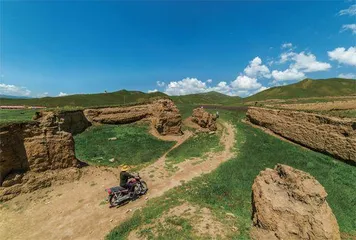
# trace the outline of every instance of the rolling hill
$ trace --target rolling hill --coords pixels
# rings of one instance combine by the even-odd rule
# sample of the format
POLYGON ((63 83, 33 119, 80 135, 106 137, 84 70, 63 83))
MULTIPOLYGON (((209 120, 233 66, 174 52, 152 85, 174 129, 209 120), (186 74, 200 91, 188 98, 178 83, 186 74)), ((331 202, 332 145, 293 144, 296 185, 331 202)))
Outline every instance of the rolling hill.
POLYGON ((120 91, 109 93, 87 94, 81 94, 58 97, 50 97, 27 99, 12 99, 0 98, 0 105, 17 105, 34 106, 57 107, 62 107, 66 106, 75 107, 90 107, 101 106, 120 105, 141 102, 151 99, 156 98, 165 98, 169 97, 166 94, 158 92, 152 93, 146 93, 138 91, 134 91, 120 90, 120 91))
POLYGON ((217 92, 212 92, 196 94, 192 94, 181 96, 169 96, 161 92, 147 93, 136 91, 119 90, 119 91, 110 93, 90 94, 81 94, 59 97, 50 97, 27 99, 16 99, 0 98, 0 105, 17 105, 34 106, 57 107, 62 107, 66 106, 75 107, 89 107, 104 106, 130 104, 144 101, 156 98, 170 98, 177 104, 190 104, 194 105, 201 104, 215 104, 228 105, 241 103, 241 98, 228 96, 217 92))
POLYGON ((12 99, 30 99, 31 97, 22 96, 18 96, 8 95, 0 94, 0 100, 1 98, 12 99))
POLYGON ((108 93, 86 94, 81 94, 58 97, 51 97, 24 99, 18 99, 0 98, 0 105, 17 105, 34 106, 57 107, 62 107, 66 106, 73 107, 91 107, 130 104, 145 101, 156 98, 171 98, 177 104, 183 105, 186 104, 193 105, 206 104, 229 105, 239 105, 243 102, 254 101, 260 101, 270 99, 280 99, 303 98, 314 97, 343 96, 356 95, 356 80, 336 78, 318 80, 306 79, 297 83, 284 86, 273 87, 246 98, 241 98, 237 96, 230 96, 215 92, 211 92, 185 95, 181 96, 169 96, 161 92, 147 93, 136 91, 121 90, 116 92, 108 93))
POLYGON ((321 80, 306 79, 297 83, 284 86, 274 87, 268 89, 246 98, 244 98, 244 101, 260 101, 270 99, 283 99, 300 98, 317 97, 340 96, 356 95, 356 80, 349 79, 335 78, 331 78, 329 79, 319 79, 321 80))
POLYGON ((214 104, 225 105, 238 104, 242 102, 242 98, 235 96, 234 97, 230 96, 220 93, 212 91, 212 92, 193 94, 184 95, 180 96, 170 96, 171 99, 177 104, 214 104))

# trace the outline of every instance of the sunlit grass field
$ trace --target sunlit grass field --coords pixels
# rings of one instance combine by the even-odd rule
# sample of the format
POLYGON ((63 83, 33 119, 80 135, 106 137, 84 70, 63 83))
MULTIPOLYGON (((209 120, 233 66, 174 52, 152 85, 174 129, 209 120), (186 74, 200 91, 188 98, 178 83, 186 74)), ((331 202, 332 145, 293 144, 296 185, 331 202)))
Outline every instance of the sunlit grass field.
POLYGON ((215 152, 223 150, 223 146, 220 143, 220 133, 213 134, 205 133, 198 133, 189 139, 178 147, 173 150, 167 154, 167 161, 173 163, 178 163, 193 158, 197 158, 204 157, 205 154, 209 152, 215 152))
POLYGON ((0 109, 0 125, 16 122, 25 122, 32 121, 32 117, 34 116, 36 111, 38 111, 39 110, 27 109, 10 109, 12 110, 6 109, 0 109))
MULTIPOLYGON (((245 117, 244 113, 221 111, 221 117, 232 122, 237 130, 236 137, 236 146, 237 156, 223 164, 210 174, 205 175, 170 191, 160 198, 150 200, 148 206, 141 211, 137 211, 131 219, 112 230, 108 235, 106 239, 125 239, 131 231, 158 218, 171 207, 178 205, 183 201, 210 208, 218 216, 222 216, 229 211, 236 216, 238 230, 232 239, 249 239, 249 231, 252 223, 251 190, 253 181, 260 171, 266 168, 272 168, 278 163, 286 164, 309 173, 317 179, 325 188, 328 194, 327 200, 337 219, 341 232, 356 236, 356 196, 355 192, 356 186, 356 168, 320 153, 314 152, 281 140, 267 134, 260 130, 245 124, 239 121, 245 117)), ((178 226, 182 231, 176 232, 168 228, 159 232, 158 239, 199 239, 192 230, 191 223, 185 223, 178 226)), ((140 234, 147 237, 152 236, 149 228, 140 234)), ((224 222, 224 216, 220 219, 224 222)))
POLYGON ((137 165, 150 162, 157 159, 172 147, 176 142, 163 141, 151 135, 148 131, 148 125, 131 124, 129 125, 107 125, 93 126, 89 128, 84 132, 75 136, 74 138, 76 155, 79 159, 93 165, 98 165, 115 166, 123 164, 133 165, 137 165), (111 141, 107 140, 110 138, 117 138, 117 140, 111 141), (114 158, 114 163, 108 160, 114 158))

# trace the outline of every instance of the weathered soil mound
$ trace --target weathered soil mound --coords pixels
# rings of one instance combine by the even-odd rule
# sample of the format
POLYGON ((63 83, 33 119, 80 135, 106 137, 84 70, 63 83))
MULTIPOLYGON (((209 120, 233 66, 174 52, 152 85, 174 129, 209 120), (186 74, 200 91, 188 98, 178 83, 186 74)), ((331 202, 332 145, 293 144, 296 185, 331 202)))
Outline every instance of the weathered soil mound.
POLYGON ((27 174, 12 173, 8 175, 0 188, 0 201, 6 201, 12 199, 20 194, 27 193, 34 191, 38 189, 49 187, 53 185, 60 185, 66 183, 72 182, 79 179, 81 175, 81 169, 74 167, 69 168, 52 170, 48 170, 43 172, 35 172, 29 171, 25 173, 27 174))
POLYGON ((155 129, 162 135, 178 134, 182 134, 181 127, 181 116, 178 109, 171 100, 167 99, 161 99, 148 104, 125 107, 100 108, 94 109, 88 109, 84 110, 84 114, 88 120, 92 123, 117 124, 123 124, 130 123, 142 120, 150 121, 155 129))
POLYGON ((23 172, 29 170, 36 172, 39 172, 51 169, 57 169, 70 167, 79 165, 75 157, 74 148, 74 142, 71 134, 63 131, 58 131, 57 127, 46 126, 42 126, 42 123, 38 122, 37 123, 23 124, 24 123, 10 125, 0 128, 0 183, 5 178, 8 173, 13 172, 23 172))
POLYGON ((42 124, 42 126, 56 126, 60 131, 64 131, 70 133, 74 135, 81 133, 87 128, 91 126, 92 125, 87 119, 84 114, 82 110, 79 110, 75 111, 65 111, 56 113, 52 112, 37 112, 34 118, 34 120, 40 121, 42 124))
POLYGON ((73 136, 70 133, 58 130, 57 126, 54 126, 47 121, 42 122, 13 124, 0 128, 0 187, 0 200, 8 199, 23 191, 27 192, 27 189, 36 189, 41 186, 36 179, 32 179, 28 176, 24 176, 26 172, 32 172, 37 173, 52 170, 79 166, 79 162, 75 156, 73 136), (25 183, 27 183, 26 187, 21 186, 25 183), (4 187, 12 187, 8 189, 4 189, 4 187), (15 187, 11 186, 18 185, 15 187))
POLYGON ((268 169, 261 171, 254 181, 252 188, 253 222, 254 226, 251 232, 252 239, 340 239, 339 228, 335 217, 326 200, 327 193, 321 184, 313 177, 307 173, 288 166, 279 164, 273 169, 268 169))
POLYGON ((211 131, 215 131, 217 128, 216 124, 217 116, 206 111, 202 108, 197 108, 193 110, 193 113, 191 118, 192 122, 193 122, 199 125, 200 127, 209 129, 211 131))
POLYGON ((329 154, 337 158, 347 161, 356 162, 356 119, 343 119, 321 115, 295 111, 270 109, 262 108, 250 107, 247 113, 248 120, 253 123, 264 127, 281 136, 310 148, 314 150, 329 154))

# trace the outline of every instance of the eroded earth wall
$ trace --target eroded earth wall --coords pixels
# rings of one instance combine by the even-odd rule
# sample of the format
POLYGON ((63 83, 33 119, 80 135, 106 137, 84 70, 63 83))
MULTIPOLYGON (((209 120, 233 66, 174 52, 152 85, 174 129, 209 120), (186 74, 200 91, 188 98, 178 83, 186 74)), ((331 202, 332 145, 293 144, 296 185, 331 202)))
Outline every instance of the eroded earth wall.
POLYGON ((78 166, 78 161, 75 156, 73 135, 63 131, 58 131, 57 127, 49 126, 43 126, 40 121, 33 123, 21 123, 8 125, 0 128, 0 187, 9 173, 23 173, 27 171, 40 172, 57 169, 72 167, 78 166))
POLYGON ((84 110, 84 114, 89 121, 94 124, 96 123, 105 124, 121 124, 132 123, 137 121, 144 120, 150 121, 155 129, 162 135, 181 134, 181 116, 178 109, 171 100, 167 99, 162 99, 146 104, 123 107, 97 108, 92 109, 88 109, 84 110))
POLYGON ((343 119, 310 113, 295 111, 271 109, 263 108, 251 107, 248 109, 247 116, 248 120, 254 124, 256 124, 266 128, 281 136, 312 149, 318 151, 329 154, 337 158, 354 163, 356 163, 356 119, 343 119))

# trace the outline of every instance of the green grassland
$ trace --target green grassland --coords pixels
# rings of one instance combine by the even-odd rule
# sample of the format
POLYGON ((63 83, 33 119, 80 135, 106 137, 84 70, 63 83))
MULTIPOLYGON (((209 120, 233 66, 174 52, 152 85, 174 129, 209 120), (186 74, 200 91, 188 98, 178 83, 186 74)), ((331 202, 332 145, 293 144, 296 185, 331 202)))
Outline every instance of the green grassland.
POLYGON ((16 109, 11 110, 5 109, 0 109, 0 125, 3 125, 8 123, 19 122, 24 122, 31 121, 36 111, 38 111, 39 110, 27 109, 20 109, 22 110, 16 109))
POLYGON ((18 105, 33 106, 56 107, 66 107, 64 106, 83 107, 108 106, 113 105, 122 105, 143 102, 151 100, 157 98, 164 98, 168 96, 160 92, 152 93, 145 93, 138 91, 134 91, 120 90, 120 91, 109 93, 85 94, 80 94, 58 97, 50 97, 27 99, 0 99, 0 105, 18 105))
POLYGON ((185 119, 192 115, 193 109, 197 107, 197 105, 189 104, 176 104, 176 105, 180 112, 182 119, 185 119))
POLYGON ((209 152, 215 152, 223 150, 223 146, 220 143, 220 133, 213 134, 205 133, 199 133, 195 133, 197 134, 186 141, 178 147, 174 149, 167 154, 167 161, 173 163, 178 163, 193 158, 197 158, 204 157, 205 154, 209 152))
POLYGON ((237 96, 230 96, 220 93, 212 91, 212 92, 203 93, 195 94, 191 94, 179 96, 171 96, 170 98, 177 104, 185 104, 194 105, 205 104, 226 105, 230 105, 241 104, 243 99, 237 96))
POLYGON ((84 132, 75 136, 75 149, 77 158, 92 165, 96 165, 115 166, 123 164, 134 165, 144 164, 157 159, 161 156, 173 146, 176 142, 164 141, 160 140, 148 133, 149 127, 145 125, 130 124, 128 125, 107 125, 93 126, 89 128, 84 132), (113 138, 114 136, 118 139, 110 142, 107 138, 113 138), (112 158, 116 160, 112 163, 108 160, 112 158))
MULTIPOLYGON (((260 171, 266 168, 272 168, 278 163, 286 164, 309 173, 317 179, 325 188, 328 194, 327 200, 337 219, 341 232, 356 236, 356 197, 355 193, 356 185, 356 168, 326 155, 321 154, 281 140, 241 122, 246 114, 230 111, 221 111, 221 117, 232 122, 237 130, 235 147, 237 156, 221 165, 212 173, 202 176, 171 190, 159 198, 150 200, 147 207, 142 210, 137 210, 132 218, 114 229, 107 235, 107 239, 126 239, 129 232, 145 224, 151 223, 171 207, 179 205, 183 201, 187 201, 193 204, 210 208, 223 222, 225 213, 230 212, 236 216, 236 225, 239 230, 231 239, 249 239, 249 230, 251 226, 251 216, 252 212, 251 199, 251 189, 254 179, 260 171)), ((178 233, 169 228, 160 232, 158 239, 199 239, 192 231, 191 224, 184 222, 176 222, 182 230, 178 233)), ((153 235, 149 228, 140 234, 149 237, 153 235)))
POLYGON ((251 96, 243 99, 244 102, 253 101, 261 101, 269 99, 282 99, 301 98, 318 97, 337 96, 341 96, 356 95, 356 80, 349 79, 333 78, 328 79, 322 79, 318 80, 306 79, 297 83, 284 86, 274 87, 271 88, 251 96))

